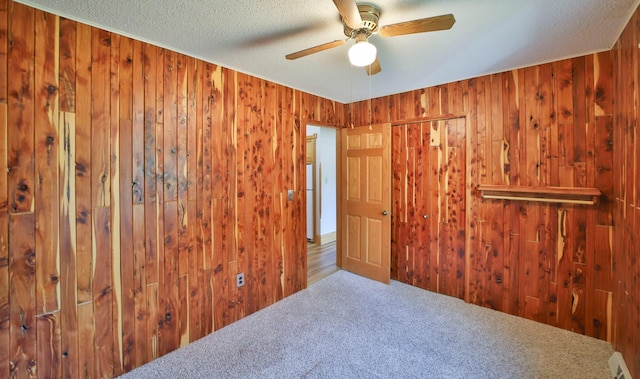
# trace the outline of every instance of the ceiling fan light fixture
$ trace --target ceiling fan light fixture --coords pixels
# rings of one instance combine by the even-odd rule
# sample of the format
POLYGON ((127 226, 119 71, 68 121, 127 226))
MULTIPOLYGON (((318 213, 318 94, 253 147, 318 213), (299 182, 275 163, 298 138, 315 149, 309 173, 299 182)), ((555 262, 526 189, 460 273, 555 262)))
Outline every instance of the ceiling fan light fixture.
POLYGON ((368 38, 374 35, 381 37, 389 37, 451 29, 455 21, 453 14, 448 14, 392 24, 379 27, 380 10, 376 5, 365 3, 359 3, 355 0, 333 0, 342 20, 343 32, 347 39, 343 40, 337 40, 302 50, 285 56, 289 60, 293 60, 339 46, 353 39, 355 43, 348 51, 349 62, 354 66, 365 67, 367 74, 371 76, 381 72, 380 62, 377 58, 377 50, 375 46, 368 42, 368 38))
POLYGON ((375 46, 365 39, 363 40, 357 40, 355 44, 349 49, 348 54, 350 62, 352 65, 360 67, 367 66, 374 62, 376 58, 377 50, 375 46))

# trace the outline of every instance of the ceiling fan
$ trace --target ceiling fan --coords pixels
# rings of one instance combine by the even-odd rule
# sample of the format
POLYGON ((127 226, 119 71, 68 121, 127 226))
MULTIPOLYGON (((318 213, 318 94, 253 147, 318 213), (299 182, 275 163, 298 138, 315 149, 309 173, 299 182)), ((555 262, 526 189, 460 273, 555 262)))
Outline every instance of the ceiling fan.
POLYGON ((379 27, 378 22, 380 14, 380 10, 377 6, 366 3, 358 3, 354 0, 333 0, 341 16, 344 27, 344 33, 347 38, 343 40, 337 40, 309 48, 286 55, 286 59, 293 60, 322 51, 345 44, 349 39, 354 39, 355 43, 349 50, 349 58, 351 63, 356 66, 364 66, 369 76, 381 72, 381 67, 377 55, 377 50, 375 46, 368 42, 369 37, 376 34, 382 37, 390 37, 402 35, 435 31, 450 29, 455 22, 454 16, 449 14, 403 22, 379 27))

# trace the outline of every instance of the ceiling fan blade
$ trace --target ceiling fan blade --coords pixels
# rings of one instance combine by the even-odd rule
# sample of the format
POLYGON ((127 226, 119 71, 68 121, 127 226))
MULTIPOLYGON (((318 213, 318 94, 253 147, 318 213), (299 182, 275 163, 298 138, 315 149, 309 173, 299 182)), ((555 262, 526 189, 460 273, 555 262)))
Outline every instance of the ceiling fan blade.
POLYGON ((353 29, 357 29, 361 28, 362 23, 362 19, 357 5, 355 0, 333 0, 342 18, 347 25, 348 26, 353 29))
POLYGON ((368 75, 374 75, 380 72, 381 72, 381 68, 380 63, 377 57, 376 57, 375 61, 370 65, 366 66, 365 67, 366 70, 368 75))
POLYGON ((450 29, 455 22, 455 17, 451 14, 444 15, 426 18, 394 24, 384 26, 380 28, 378 34, 383 37, 389 37, 409 34, 445 30, 450 29))
POLYGON ((291 60, 297 59, 306 56, 335 47, 343 45, 345 42, 345 40, 336 40, 331 42, 323 44, 293 53, 286 55, 286 59, 291 60))

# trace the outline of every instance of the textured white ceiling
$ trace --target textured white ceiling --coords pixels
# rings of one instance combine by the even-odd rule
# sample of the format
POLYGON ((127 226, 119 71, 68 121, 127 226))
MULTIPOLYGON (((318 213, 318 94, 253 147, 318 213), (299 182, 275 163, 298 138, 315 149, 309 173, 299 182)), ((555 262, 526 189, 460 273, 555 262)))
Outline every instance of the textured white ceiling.
POLYGON ((396 93, 610 49, 635 10, 640 0, 371 0, 381 8, 380 24, 385 25, 421 18, 453 13, 457 21, 451 30, 386 38, 374 36, 369 40, 377 46, 382 72, 372 77, 367 76, 364 69, 353 67, 348 63, 347 52, 352 43, 293 61, 285 60, 286 54, 344 37, 338 12, 332 0, 297 1, 285 0, 17 0, 22 3, 60 15, 164 47, 239 71, 344 103, 396 93))

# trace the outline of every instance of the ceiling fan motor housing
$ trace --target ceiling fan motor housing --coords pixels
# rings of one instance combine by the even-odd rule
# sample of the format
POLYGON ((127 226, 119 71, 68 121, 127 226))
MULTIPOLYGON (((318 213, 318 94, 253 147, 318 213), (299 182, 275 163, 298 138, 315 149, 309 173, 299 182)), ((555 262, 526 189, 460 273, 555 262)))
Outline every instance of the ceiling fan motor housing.
POLYGON ((362 21, 362 26, 358 29, 354 29, 350 27, 343 21, 344 29, 344 35, 350 38, 355 38, 359 34, 366 34, 368 38, 370 36, 378 31, 378 24, 379 20, 380 12, 379 8, 371 4, 361 3, 357 4, 360 14, 362 21))

